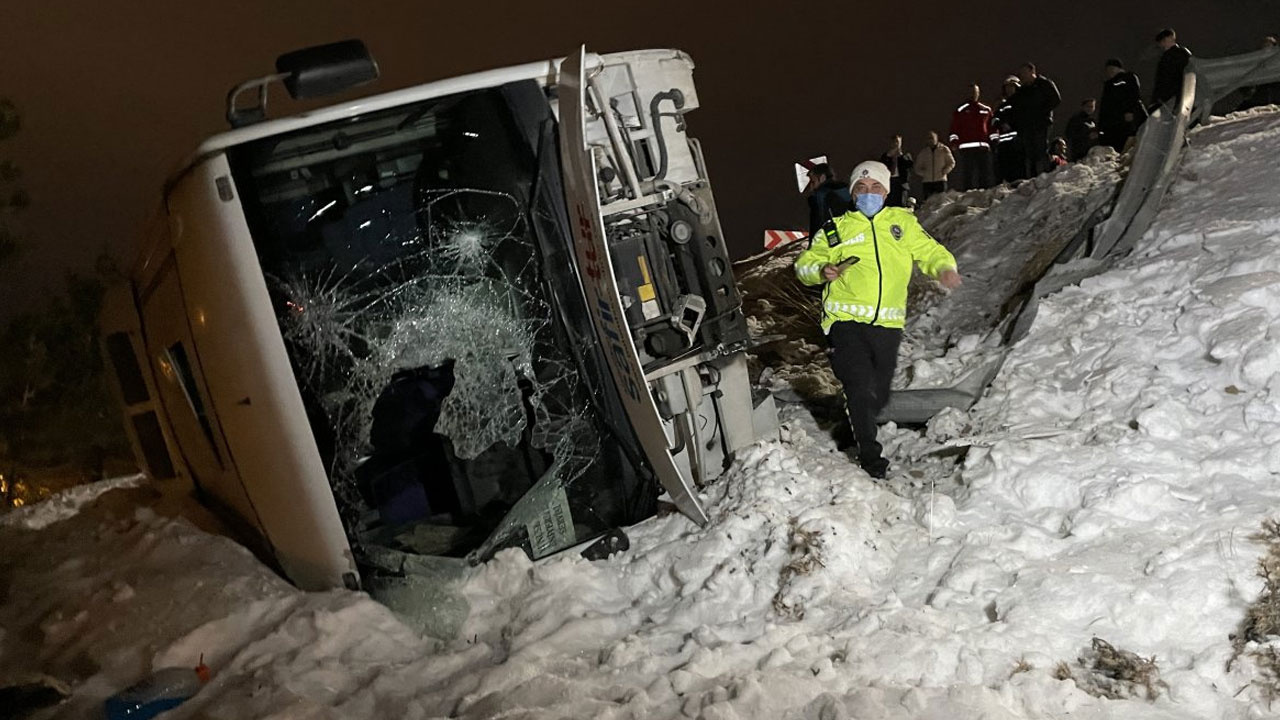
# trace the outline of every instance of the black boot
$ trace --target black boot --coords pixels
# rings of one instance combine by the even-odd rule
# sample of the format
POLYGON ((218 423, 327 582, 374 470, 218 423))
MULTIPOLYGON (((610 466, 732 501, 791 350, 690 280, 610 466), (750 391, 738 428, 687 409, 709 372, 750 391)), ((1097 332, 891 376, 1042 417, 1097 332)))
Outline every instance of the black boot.
POLYGON ((889 467, 889 463, 887 459, 882 456, 860 460, 860 465, 864 471, 873 478, 881 480, 886 478, 889 467))

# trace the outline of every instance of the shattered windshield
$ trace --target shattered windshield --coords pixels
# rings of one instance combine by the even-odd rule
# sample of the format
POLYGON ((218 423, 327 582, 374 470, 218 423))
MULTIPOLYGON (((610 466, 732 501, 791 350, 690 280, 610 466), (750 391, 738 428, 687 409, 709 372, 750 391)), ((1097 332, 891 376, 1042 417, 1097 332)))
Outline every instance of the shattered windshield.
POLYGON ((634 474, 617 453, 602 453, 601 431, 578 359, 570 352, 540 260, 539 234, 547 235, 534 215, 539 159, 519 132, 504 93, 495 88, 426 101, 249 143, 231 153, 236 182, 313 430, 353 543, 395 547, 420 554, 486 557, 502 547, 520 546, 537 558, 614 528, 634 512, 634 474))

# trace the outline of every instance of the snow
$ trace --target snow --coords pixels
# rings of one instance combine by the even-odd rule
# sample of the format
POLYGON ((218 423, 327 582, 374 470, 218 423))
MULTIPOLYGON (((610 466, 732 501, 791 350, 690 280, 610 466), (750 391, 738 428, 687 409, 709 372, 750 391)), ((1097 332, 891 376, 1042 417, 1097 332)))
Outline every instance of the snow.
MULTIPOLYGON (((1109 271, 1043 299, 1029 334, 1014 347, 989 393, 970 412, 945 411, 921 433, 887 426, 883 433, 895 470, 879 484, 852 465, 801 405, 785 406, 783 438, 749 448, 703 498, 712 520, 701 530, 672 513, 629 528, 631 550, 594 563, 568 553, 535 563, 509 549, 457 579, 450 590, 468 612, 456 639, 427 638, 360 592, 302 593, 282 582, 239 545, 142 506, 142 489, 109 489, 75 515, 44 525, 0 522, 5 593, 0 593, 0 680, 34 668, 72 683, 72 700, 35 717, 79 717, 153 667, 194 664, 202 652, 216 674, 210 686, 166 718, 1008 718, 1274 718, 1260 670, 1247 654, 1235 660, 1231 637, 1263 587, 1255 569, 1265 548, 1254 536, 1280 503, 1280 316, 1280 171, 1280 112, 1225 119, 1196 132, 1169 199, 1138 251, 1109 271), (1096 656, 1094 637, 1154 662, 1160 675, 1146 688, 1123 687, 1102 698, 1082 662, 1096 656)), ((1056 179, 1038 192, 1060 195, 1056 179)))
MULTIPOLYGON (((919 210, 922 225, 955 255, 965 283, 956 291, 946 291, 917 272, 912 284, 906 323, 894 388, 949 387, 1000 352, 998 327, 1012 299, 1043 272, 1061 248, 1077 234, 1090 216, 1111 202, 1122 172, 1116 153, 1102 147, 1082 163, 1072 164, 1017 185, 936 195, 919 210)), ((806 292, 795 283, 792 265, 805 245, 797 243, 769 256, 759 256, 739 263, 738 276, 744 292, 749 323, 755 336, 784 335, 785 339, 757 350, 762 362, 772 368, 767 384, 782 399, 818 400, 841 392, 825 355, 825 343, 813 318, 818 291, 806 292)))
POLYGON ((78 513, 83 506, 94 501, 102 494, 111 490, 136 486, 144 481, 146 475, 136 474, 80 486, 76 486, 61 492, 43 502, 33 505, 22 507, 0 516, 0 527, 22 527, 27 529, 38 530, 56 522, 72 517, 78 513))

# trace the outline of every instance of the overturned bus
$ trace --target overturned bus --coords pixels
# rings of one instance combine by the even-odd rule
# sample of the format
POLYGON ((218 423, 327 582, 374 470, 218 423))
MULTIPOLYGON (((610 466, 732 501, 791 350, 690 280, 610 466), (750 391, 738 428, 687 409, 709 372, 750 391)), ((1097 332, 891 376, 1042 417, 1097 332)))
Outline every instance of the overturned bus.
POLYGON ((281 82, 295 99, 319 96, 377 78, 377 67, 357 40, 281 55, 275 74, 241 84, 227 99, 232 130, 206 140, 166 188, 163 209, 148 233, 128 283, 111 290, 103 315, 103 340, 138 460, 153 477, 190 481, 201 499, 235 524, 301 588, 360 587, 372 572, 397 572, 389 557, 424 556, 482 562, 503 548, 519 547, 534 559, 586 544, 655 513, 661 493, 693 522, 706 522, 696 489, 722 472, 737 450, 777 431, 772 399, 751 389, 744 353, 749 339, 699 143, 685 134, 684 114, 698 107, 690 57, 672 50, 576 55, 429 83, 280 119, 266 120, 268 86, 281 82))

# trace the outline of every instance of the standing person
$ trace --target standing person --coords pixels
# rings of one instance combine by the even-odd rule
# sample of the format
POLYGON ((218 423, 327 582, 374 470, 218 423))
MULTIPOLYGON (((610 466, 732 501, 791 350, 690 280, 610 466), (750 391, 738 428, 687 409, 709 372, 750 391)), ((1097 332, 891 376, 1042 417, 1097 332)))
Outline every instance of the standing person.
POLYGON ((1073 162, 1083 159, 1090 149, 1098 142, 1098 132, 1094 116, 1097 106, 1096 98, 1088 98, 1081 102, 1081 109, 1069 119, 1066 128, 1066 139, 1069 146, 1068 158, 1073 162))
POLYGON ((955 160, 949 148, 944 144, 939 142, 937 131, 928 131, 926 145, 916 155, 915 169, 922 179, 922 203, 932 195, 947 190, 947 177, 955 167, 955 160))
POLYGON ((1021 88, 1018 92, 1024 113, 1023 124, 1019 131, 1025 153, 1026 177, 1033 177, 1049 169, 1048 152, 1048 137, 1054 121, 1053 111, 1059 105, 1061 98, 1056 84, 1047 77, 1039 74, 1034 62, 1027 62, 1019 70, 1021 88))
MULTIPOLYGON (((1249 108, 1274 104, 1280 104, 1280 81, 1257 86, 1242 88, 1244 98, 1238 110, 1244 110, 1249 108)), ((1275 35, 1268 35, 1263 40, 1261 49, 1276 52, 1280 43, 1275 35)))
POLYGON ((903 151, 902 136, 896 134, 890 137, 891 142, 888 150, 881 157, 879 161, 889 167, 891 180, 890 189, 887 204, 893 207, 906 207, 909 190, 909 177, 914 165, 912 154, 903 151))
POLYGON ((848 186, 839 180, 829 163, 819 163, 809 169, 808 204, 809 208, 809 233, 810 237, 817 233, 826 221, 848 212, 852 204, 848 186))
POLYGON ((822 233, 814 237, 809 248, 796 259, 795 270, 800 281, 810 286, 825 285, 821 325, 830 342, 832 370, 843 385, 849 420, 856 439, 858 464, 874 478, 885 478, 889 465, 877 440, 876 417, 888 402, 906 312, 907 290, 913 264, 951 290, 961 284, 954 257, 922 228, 914 215, 904 208, 883 207, 891 180, 887 166, 869 160, 854 168, 853 183, 856 210, 836 219, 832 234, 822 233))
POLYGON ((1018 135, 1018 128, 1021 127, 1020 110, 1021 104, 1017 97, 1017 91, 1022 87, 1017 75, 1010 75, 1004 81, 1002 88, 1002 98, 994 117, 994 128, 997 135, 996 147, 997 175, 1002 182, 1013 182, 1025 178, 1025 164, 1021 141, 1018 135))
POLYGON ((981 92, 979 85, 975 83, 968 88, 968 100, 954 111, 950 128, 950 146, 954 148, 959 178, 958 189, 963 190, 986 188, 994 184, 994 171, 991 154, 990 143, 994 140, 991 125, 993 113, 990 107, 980 102, 981 92))
POLYGON ((1113 58, 1106 60, 1105 73, 1107 78, 1104 82, 1098 116, 1098 126, 1101 142, 1120 152, 1124 151, 1128 140, 1136 134, 1138 128, 1147 117, 1147 112, 1141 100, 1141 91, 1139 79, 1134 73, 1125 70, 1121 60, 1113 58))
POLYGON ((1151 112, 1162 105, 1171 101, 1176 103, 1180 97, 1183 84, 1183 75, 1192 54, 1189 50, 1177 43, 1176 32, 1171 28, 1166 28, 1156 35, 1155 42, 1163 51, 1158 64, 1153 88, 1151 112))

